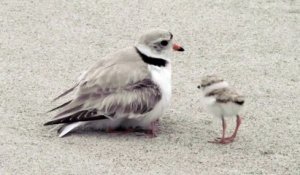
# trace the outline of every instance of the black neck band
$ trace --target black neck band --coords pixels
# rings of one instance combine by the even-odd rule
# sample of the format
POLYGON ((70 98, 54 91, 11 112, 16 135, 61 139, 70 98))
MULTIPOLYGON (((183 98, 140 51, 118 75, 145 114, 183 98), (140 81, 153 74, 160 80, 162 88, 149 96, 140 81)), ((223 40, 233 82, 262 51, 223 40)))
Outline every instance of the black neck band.
POLYGON ((165 60, 160 58, 150 57, 144 54, 141 51, 140 52, 136 46, 135 48, 137 52, 144 62, 148 64, 157 66, 162 67, 164 67, 169 63, 165 60))

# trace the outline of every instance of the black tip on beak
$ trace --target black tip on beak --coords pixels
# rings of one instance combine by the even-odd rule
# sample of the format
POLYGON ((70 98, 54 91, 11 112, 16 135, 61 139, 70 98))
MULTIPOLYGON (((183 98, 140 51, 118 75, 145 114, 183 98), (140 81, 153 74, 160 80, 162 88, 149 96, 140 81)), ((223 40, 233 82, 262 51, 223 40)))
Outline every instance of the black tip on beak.
POLYGON ((181 46, 177 44, 173 44, 173 50, 183 52, 184 50, 182 46, 181 48, 181 46))
POLYGON ((180 47, 177 51, 183 52, 184 50, 184 48, 180 47))

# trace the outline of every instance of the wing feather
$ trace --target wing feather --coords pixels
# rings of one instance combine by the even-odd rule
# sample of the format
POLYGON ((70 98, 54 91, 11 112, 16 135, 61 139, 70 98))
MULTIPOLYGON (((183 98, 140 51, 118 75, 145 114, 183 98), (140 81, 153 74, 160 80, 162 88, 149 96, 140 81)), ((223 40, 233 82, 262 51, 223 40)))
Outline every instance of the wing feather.
POLYGON ((60 95, 53 99, 53 101, 55 101, 64 96, 68 94, 74 90, 79 84, 78 83, 76 84, 71 88, 65 91, 60 95))
MULTIPOLYGON (((60 113, 56 115, 54 119, 44 124, 46 125, 65 123, 71 123, 81 121, 98 120, 122 117, 127 117, 132 114, 139 115, 146 113, 152 110, 156 104, 160 101, 162 95, 160 89, 151 79, 151 75, 146 64, 142 60, 134 48, 129 48, 104 58, 98 63, 87 71, 81 79, 78 86, 74 87, 78 89, 74 99, 70 103, 64 104, 54 109, 54 110, 60 108, 60 113)), ((65 95, 65 93, 59 96, 60 97, 65 95)))
POLYGON ((207 94, 206 96, 215 96, 216 100, 217 101, 222 103, 233 102, 242 105, 244 102, 244 96, 240 94, 235 90, 227 88, 222 88, 220 89, 216 89, 207 94))

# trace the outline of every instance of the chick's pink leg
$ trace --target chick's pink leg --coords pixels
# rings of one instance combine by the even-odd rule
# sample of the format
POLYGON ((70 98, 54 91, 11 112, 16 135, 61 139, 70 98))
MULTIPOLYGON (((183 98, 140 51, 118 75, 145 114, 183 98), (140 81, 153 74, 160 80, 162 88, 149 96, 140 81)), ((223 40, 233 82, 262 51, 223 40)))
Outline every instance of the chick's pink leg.
POLYGON ((213 143, 226 144, 231 142, 229 141, 227 141, 225 137, 226 129, 227 127, 226 122, 223 116, 222 117, 222 137, 220 139, 216 139, 213 141, 209 141, 209 143, 213 143))
POLYGON ((241 124, 242 118, 238 115, 237 114, 236 125, 233 135, 232 133, 232 136, 225 138, 227 140, 232 142, 235 138, 237 135, 238 130, 241 124))

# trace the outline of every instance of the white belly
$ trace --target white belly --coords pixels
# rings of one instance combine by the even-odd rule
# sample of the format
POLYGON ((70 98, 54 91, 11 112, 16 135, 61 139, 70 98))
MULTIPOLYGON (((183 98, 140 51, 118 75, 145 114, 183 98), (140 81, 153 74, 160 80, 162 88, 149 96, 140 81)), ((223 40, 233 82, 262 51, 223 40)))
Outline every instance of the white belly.
POLYGON ((150 125, 150 123, 156 120, 163 115, 163 114, 169 106, 171 98, 171 90, 172 92, 171 85, 171 66, 169 63, 168 66, 164 67, 151 66, 151 65, 148 66, 149 70, 151 73, 152 79, 159 87, 161 91, 162 95, 162 97, 160 101, 154 106, 153 110, 152 110, 144 115, 144 116, 136 118, 137 119, 129 119, 122 123, 122 126, 126 127, 140 127, 145 129, 149 129, 150 125))
POLYGON ((172 92, 171 85, 171 67, 170 63, 165 67, 161 67, 153 66, 149 65, 148 67, 150 71, 152 76, 152 80, 157 84, 162 92, 162 100, 169 104, 171 97, 171 90, 172 92))
POLYGON ((172 89, 171 88, 171 65, 169 64, 168 63, 167 67, 161 67, 153 66, 149 66, 149 70, 151 71, 152 79, 159 87, 161 91, 162 95, 162 99, 156 105, 152 112, 151 117, 149 115, 149 119, 153 120, 151 121, 158 119, 166 110, 169 106, 171 98, 172 89))
POLYGON ((145 128, 149 127, 150 123, 156 120, 163 115, 163 114, 169 106, 170 104, 172 91, 171 84, 171 67, 170 63, 165 67, 160 67, 149 65, 148 67, 150 71, 152 76, 152 80, 158 85, 160 89, 162 94, 162 98, 161 99, 155 106, 153 110, 148 113, 140 123, 141 127, 145 128))
POLYGON ((215 102, 212 104, 207 105, 207 108, 214 116, 219 117, 221 118, 222 116, 224 117, 237 116, 242 106, 234 103, 229 102, 227 103, 221 103, 215 102))

